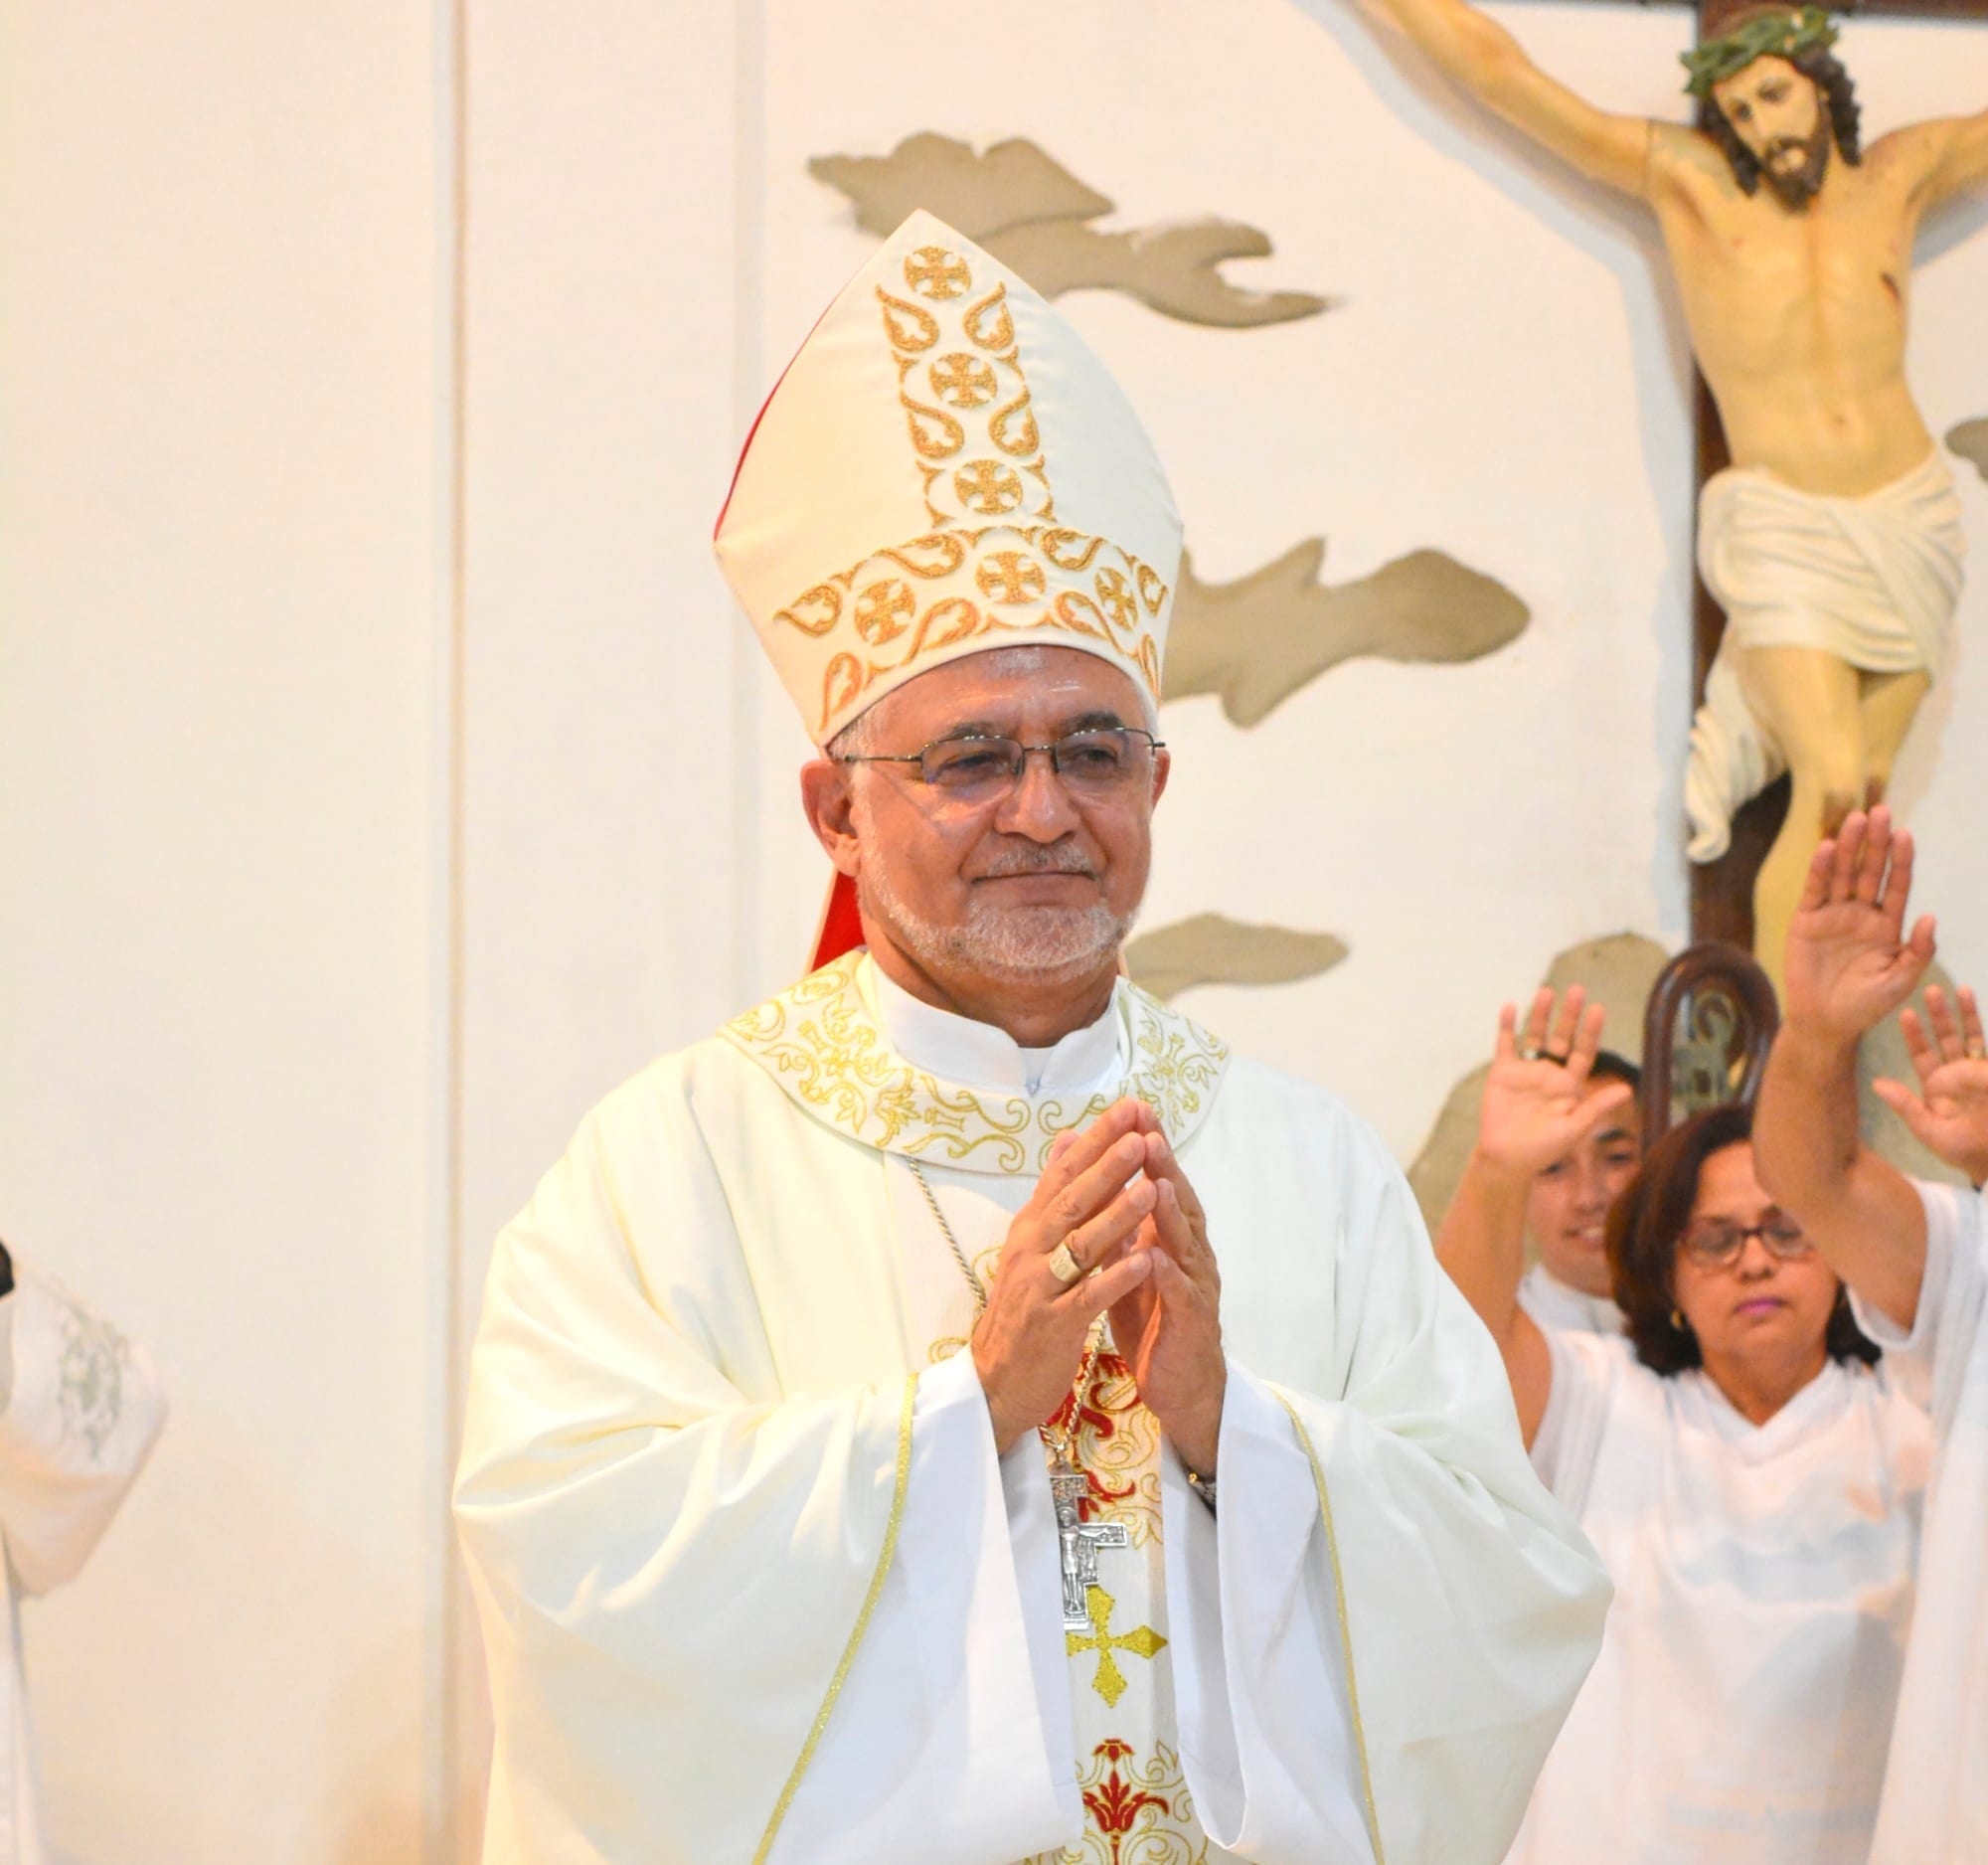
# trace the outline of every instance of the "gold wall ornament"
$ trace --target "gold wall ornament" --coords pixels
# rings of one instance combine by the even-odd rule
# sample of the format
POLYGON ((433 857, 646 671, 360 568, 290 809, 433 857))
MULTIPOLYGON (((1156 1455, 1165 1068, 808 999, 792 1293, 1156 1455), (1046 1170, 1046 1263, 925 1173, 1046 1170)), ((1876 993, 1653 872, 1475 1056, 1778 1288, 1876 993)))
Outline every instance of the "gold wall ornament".
POLYGON ((1957 424, 1944 437, 1946 446, 1957 455, 1970 461, 1980 473, 1984 480, 1988 480, 1988 417, 1957 424))
POLYGON ((1057 1134, 1088 1124, 1121 1095, 1134 1095, 1151 1104, 1173 1146, 1182 1147, 1208 1116, 1231 1054, 1218 1038, 1131 984, 1120 985, 1114 999, 1132 1066, 1113 1091, 1077 1102, 1060 1096, 996 1095, 939 1081, 896 1055, 863 998, 858 972, 867 955, 857 950, 844 956, 724 1027, 723 1035, 759 1067, 805 1112, 866 1145, 913 1159, 926 1158, 964 1170, 1006 1174, 1042 1172, 1057 1134))
POLYGON ((1140 986, 1165 1001, 1190 988, 1211 983, 1259 986, 1293 983, 1318 975, 1343 961, 1349 951, 1346 943, 1333 934, 1242 923, 1218 913, 1204 913, 1139 935, 1125 947, 1125 968, 1140 986))
POLYGON ((1214 217, 1159 227, 1105 231, 1091 224, 1113 212, 1113 201, 1082 184, 1038 145, 1023 139, 1003 140, 982 151, 932 131, 906 138, 887 156, 823 155, 808 162, 809 172, 853 203, 859 227, 886 236, 915 207, 927 208, 1021 274, 1048 299, 1076 289, 1117 290, 1181 321, 1221 328, 1261 326, 1314 316, 1334 307, 1334 299, 1298 290, 1253 291, 1231 282, 1222 269, 1232 261, 1272 256, 1272 242, 1260 229, 1214 217))
POLYGON ((1457 663, 1485 657, 1517 638, 1529 621, 1528 606, 1504 586, 1434 550, 1420 550, 1387 564, 1367 577, 1335 587, 1318 581, 1326 550, 1324 539, 1309 539, 1242 579, 1223 584, 1203 583, 1184 553, 1168 652, 1167 699, 1174 701, 1201 694, 1217 694, 1231 723, 1249 728, 1329 670, 1350 658, 1371 657, 1410 663, 1457 663))

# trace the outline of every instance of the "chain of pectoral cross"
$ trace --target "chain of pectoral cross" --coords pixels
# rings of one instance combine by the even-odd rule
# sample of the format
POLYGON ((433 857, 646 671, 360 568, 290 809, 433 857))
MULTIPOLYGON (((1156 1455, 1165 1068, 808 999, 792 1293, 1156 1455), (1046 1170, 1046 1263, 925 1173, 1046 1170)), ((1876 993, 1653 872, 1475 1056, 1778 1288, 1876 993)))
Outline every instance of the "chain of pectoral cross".
MULTIPOLYGON (((1104 1626, 1095 1617, 1091 1596, 1098 1592, 1097 1553, 1102 1548, 1121 1549, 1129 1547, 1129 1533, 1122 1523, 1085 1523, 1081 1506, 1088 1492, 1088 1479, 1077 1454, 1079 1420, 1092 1389, 1105 1326, 1103 1316, 1092 1324, 1072 1393, 1069 1429, 1065 1430, 1048 1421, 1036 1428, 1051 1452, 1050 1481, 1059 1537, 1063 1611, 1067 1636, 1087 1633, 1106 1638, 1104 1626)), ((927 1179, 915 1160, 906 1161, 974 1297, 976 1320, 987 1304, 987 1290, 961 1247, 927 1179)), ((1109 1643, 1097 1647, 1108 1663, 1109 1643)))

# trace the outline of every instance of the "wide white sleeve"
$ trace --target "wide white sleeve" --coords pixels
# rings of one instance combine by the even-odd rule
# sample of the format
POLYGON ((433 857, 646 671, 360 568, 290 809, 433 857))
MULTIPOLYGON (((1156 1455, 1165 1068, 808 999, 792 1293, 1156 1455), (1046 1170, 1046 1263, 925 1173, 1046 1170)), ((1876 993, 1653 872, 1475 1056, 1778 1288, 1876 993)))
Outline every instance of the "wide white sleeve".
POLYGON ((1310 1465, 1287 1411, 1260 1381, 1231 1362, 1219 1447, 1219 1516, 1195 1494, 1171 1445, 1162 1456, 1165 1561, 1183 1767, 1201 1824, 1215 1844, 1263 1865, 1366 1865, 1375 1858, 1361 1799, 1361 1764, 1350 1715, 1345 1648, 1310 1465))
MULTIPOLYGON (((1487 1332, 1437 1266, 1410 1191, 1376 1136, 1355 1128, 1305 1254, 1331 1273, 1328 1350, 1265 1386, 1286 1412, 1305 1457, 1317 1519, 1304 1541, 1305 1581, 1280 1590, 1304 1624, 1320 1671, 1344 1658, 1344 1705, 1358 1759, 1356 1785, 1378 1856, 1391 1865, 1496 1865, 1515 1834, 1534 1780, 1599 1646, 1609 1588, 1593 1550, 1527 1461, 1504 1366, 1487 1332), (1298 1602, 1315 1600, 1330 1582, 1331 1611, 1298 1602)), ((1273 1763, 1315 1804, 1328 1805, 1318 1779, 1347 1780, 1344 1739, 1319 1690, 1308 1686, 1309 1726, 1265 1726, 1246 1762, 1268 1783, 1273 1763)), ((1288 1854, 1257 1853, 1275 1865, 1340 1856, 1294 1832, 1288 1854)), ((1231 1703, 1256 1686, 1230 1667, 1231 1703)), ((1224 1516, 1235 1475, 1221 1467, 1224 1516)))
POLYGON ((1004 1460, 996 1458, 986 1405, 970 1353, 963 1352, 918 1376, 909 1488, 895 1557, 864 1638, 768 1865, 871 1865, 900 1858, 932 1865, 1000 1865, 1078 1841, 1082 1824, 1060 1607, 1057 1529, 1037 1439, 1028 1433, 1004 1460))
POLYGON ((42 1593, 75 1577, 93 1551, 134 1482, 163 1427, 166 1404, 150 1357, 103 1318, 53 1282, 16 1264, 16 1288, 0 1302, 0 1527, 11 1566, 25 1592, 42 1593))
POLYGON ((1079 1831, 1066 1681, 1038 1688, 1060 1625, 1053 1522, 1043 1510, 1017 1527, 970 1355, 908 1376, 880 1347, 859 1383, 785 1394, 771 1375, 724 1191, 688 1133, 609 1133, 596 1114, 497 1246, 474 1353, 455 1508, 484 1630, 496 1731, 484 1858, 489 1865, 583 1857, 597 1865, 790 1865, 916 1858, 923 1865, 1001 1865, 1059 1845, 1079 1831))
POLYGON ((1930 1410, 1936 1433, 1944 1436, 1954 1422, 1964 1373, 1988 1306, 1988 1208, 1981 1194, 1951 1185, 1913 1181, 1925 1211, 1926 1247, 1918 1299, 1910 1328, 1903 1328, 1852 1292, 1851 1303, 1856 1322, 1885 1351, 1888 1362, 1900 1363, 1913 1387, 1930 1392, 1930 1410))

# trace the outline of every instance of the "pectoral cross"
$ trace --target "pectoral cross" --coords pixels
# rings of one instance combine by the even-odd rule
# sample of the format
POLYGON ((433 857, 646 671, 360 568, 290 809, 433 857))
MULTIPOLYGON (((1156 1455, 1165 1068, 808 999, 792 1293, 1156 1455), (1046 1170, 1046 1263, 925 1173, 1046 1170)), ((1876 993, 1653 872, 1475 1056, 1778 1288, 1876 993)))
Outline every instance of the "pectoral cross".
POLYGON ((1121 1524, 1083 1524, 1078 1507, 1089 1485, 1083 1470, 1062 1456, 1051 1464, 1050 1477, 1060 1544, 1063 1609, 1067 1631, 1086 1631, 1092 1624, 1086 1599, 1098 1581, 1097 1549, 1128 1547, 1128 1530, 1121 1524))

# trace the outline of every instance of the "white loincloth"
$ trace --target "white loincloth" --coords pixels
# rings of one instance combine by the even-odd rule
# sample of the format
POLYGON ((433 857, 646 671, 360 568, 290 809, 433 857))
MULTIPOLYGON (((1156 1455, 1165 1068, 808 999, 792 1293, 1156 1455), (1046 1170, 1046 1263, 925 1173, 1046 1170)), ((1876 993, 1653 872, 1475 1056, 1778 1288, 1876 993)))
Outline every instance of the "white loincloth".
POLYGON ((1952 620, 1961 588, 1964 542, 1953 476, 1936 450, 1905 476, 1862 497, 1832 497, 1802 491, 1758 469, 1727 469, 1707 481, 1700 498, 1698 560, 1705 583, 1725 610, 1727 622, 1691 735, 1685 801, 1693 829, 1691 859, 1706 863, 1726 852, 1733 814, 1786 768, 1785 756, 1747 707, 1730 650, 1781 645, 1817 648, 1862 669, 1883 674, 1924 669, 1937 682, 1949 661, 1952 620))

